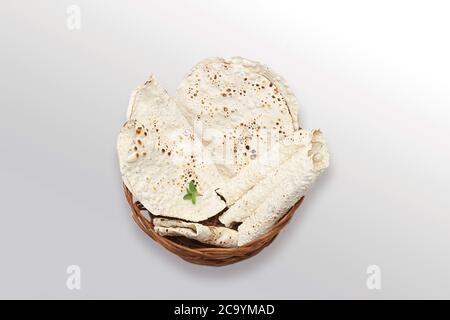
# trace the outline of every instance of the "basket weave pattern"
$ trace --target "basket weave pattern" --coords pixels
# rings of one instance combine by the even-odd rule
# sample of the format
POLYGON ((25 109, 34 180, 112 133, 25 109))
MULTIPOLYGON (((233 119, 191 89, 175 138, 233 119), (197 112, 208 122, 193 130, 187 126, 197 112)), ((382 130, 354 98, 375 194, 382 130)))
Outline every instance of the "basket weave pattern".
MULTIPOLYGON (((124 184, 124 190, 126 198, 132 210, 132 217, 141 229, 155 241, 171 252, 177 255, 187 261, 196 264, 214 266, 222 266, 232 264, 249 258, 257 254, 272 242, 278 235, 283 228, 290 220, 293 215, 304 199, 303 197, 264 235, 240 247, 230 248, 215 247, 182 237, 166 237, 158 235, 154 230, 152 220, 152 216, 138 201, 134 201, 132 194, 124 184)), ((211 225, 220 225, 216 216, 215 218, 208 220, 206 224, 211 225)))

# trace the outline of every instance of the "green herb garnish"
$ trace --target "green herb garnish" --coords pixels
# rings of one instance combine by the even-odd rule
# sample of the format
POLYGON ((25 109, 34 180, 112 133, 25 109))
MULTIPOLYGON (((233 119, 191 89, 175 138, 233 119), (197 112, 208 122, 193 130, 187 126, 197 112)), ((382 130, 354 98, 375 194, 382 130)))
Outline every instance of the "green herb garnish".
POLYGON ((187 192, 183 197, 184 200, 191 200, 194 205, 196 204, 196 198, 198 194, 198 193, 197 189, 193 180, 191 180, 186 190, 187 192))

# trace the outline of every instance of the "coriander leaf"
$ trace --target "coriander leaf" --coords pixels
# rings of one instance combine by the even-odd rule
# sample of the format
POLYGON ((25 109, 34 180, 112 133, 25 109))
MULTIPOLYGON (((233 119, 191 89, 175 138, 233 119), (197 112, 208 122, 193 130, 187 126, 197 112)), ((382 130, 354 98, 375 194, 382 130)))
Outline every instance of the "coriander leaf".
POLYGON ((192 193, 196 193, 197 191, 195 184, 193 180, 191 180, 189 184, 189 188, 188 188, 191 194, 192 193))
POLYGON ((191 200, 192 198, 192 194, 187 194, 185 195, 184 195, 183 199, 186 200, 191 200))
POLYGON ((184 200, 191 200, 194 205, 196 204, 196 197, 198 194, 194 181, 192 179, 189 184, 187 188, 186 187, 186 192, 187 192, 183 197, 184 200))

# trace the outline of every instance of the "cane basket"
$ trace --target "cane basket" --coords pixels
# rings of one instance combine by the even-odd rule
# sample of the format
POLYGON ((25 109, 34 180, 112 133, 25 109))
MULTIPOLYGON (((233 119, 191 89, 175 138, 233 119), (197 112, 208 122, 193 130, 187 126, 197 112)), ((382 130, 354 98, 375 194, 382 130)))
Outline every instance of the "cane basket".
MULTIPOLYGON (((266 233, 262 236, 240 247, 228 248, 216 247, 183 237, 165 237, 157 234, 154 230, 152 221, 153 215, 139 202, 134 200, 132 194, 125 185, 123 187, 127 201, 131 208, 133 218, 140 228, 155 241, 171 252, 177 255, 188 262, 201 265, 218 266, 223 266, 235 263, 249 258, 257 254, 272 242, 290 220, 304 199, 303 197, 266 233)), ((206 220, 204 224, 219 226, 218 216, 206 220)))

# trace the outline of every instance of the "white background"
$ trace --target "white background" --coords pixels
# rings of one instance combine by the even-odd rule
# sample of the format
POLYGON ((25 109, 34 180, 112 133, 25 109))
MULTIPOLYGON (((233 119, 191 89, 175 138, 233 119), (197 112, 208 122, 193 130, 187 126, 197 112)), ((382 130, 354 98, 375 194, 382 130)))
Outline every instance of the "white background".
POLYGON ((0 298, 265 298, 270 299, 287 298, 450 298, 450 168, 450 40, 450 6, 446 1, 57 1, 2 1, 0 16, 1 155, 0 160, 0 298), (300 101, 300 123, 305 128, 321 127, 329 144, 331 155, 331 167, 319 180, 292 221, 272 245, 251 260, 223 268, 202 267, 186 263, 151 241, 133 222, 122 192, 115 146, 117 132, 124 121, 129 93, 153 72, 172 94, 179 81, 194 64, 205 57, 237 55, 264 62, 285 77, 300 101), (82 290, 73 292, 66 288, 66 266, 78 264, 82 270, 82 290), (372 264, 380 265, 382 272, 382 290, 372 291, 366 288, 366 267, 372 264), (81 30, 68 30, 66 9, 71 3, 81 8, 81 30))

